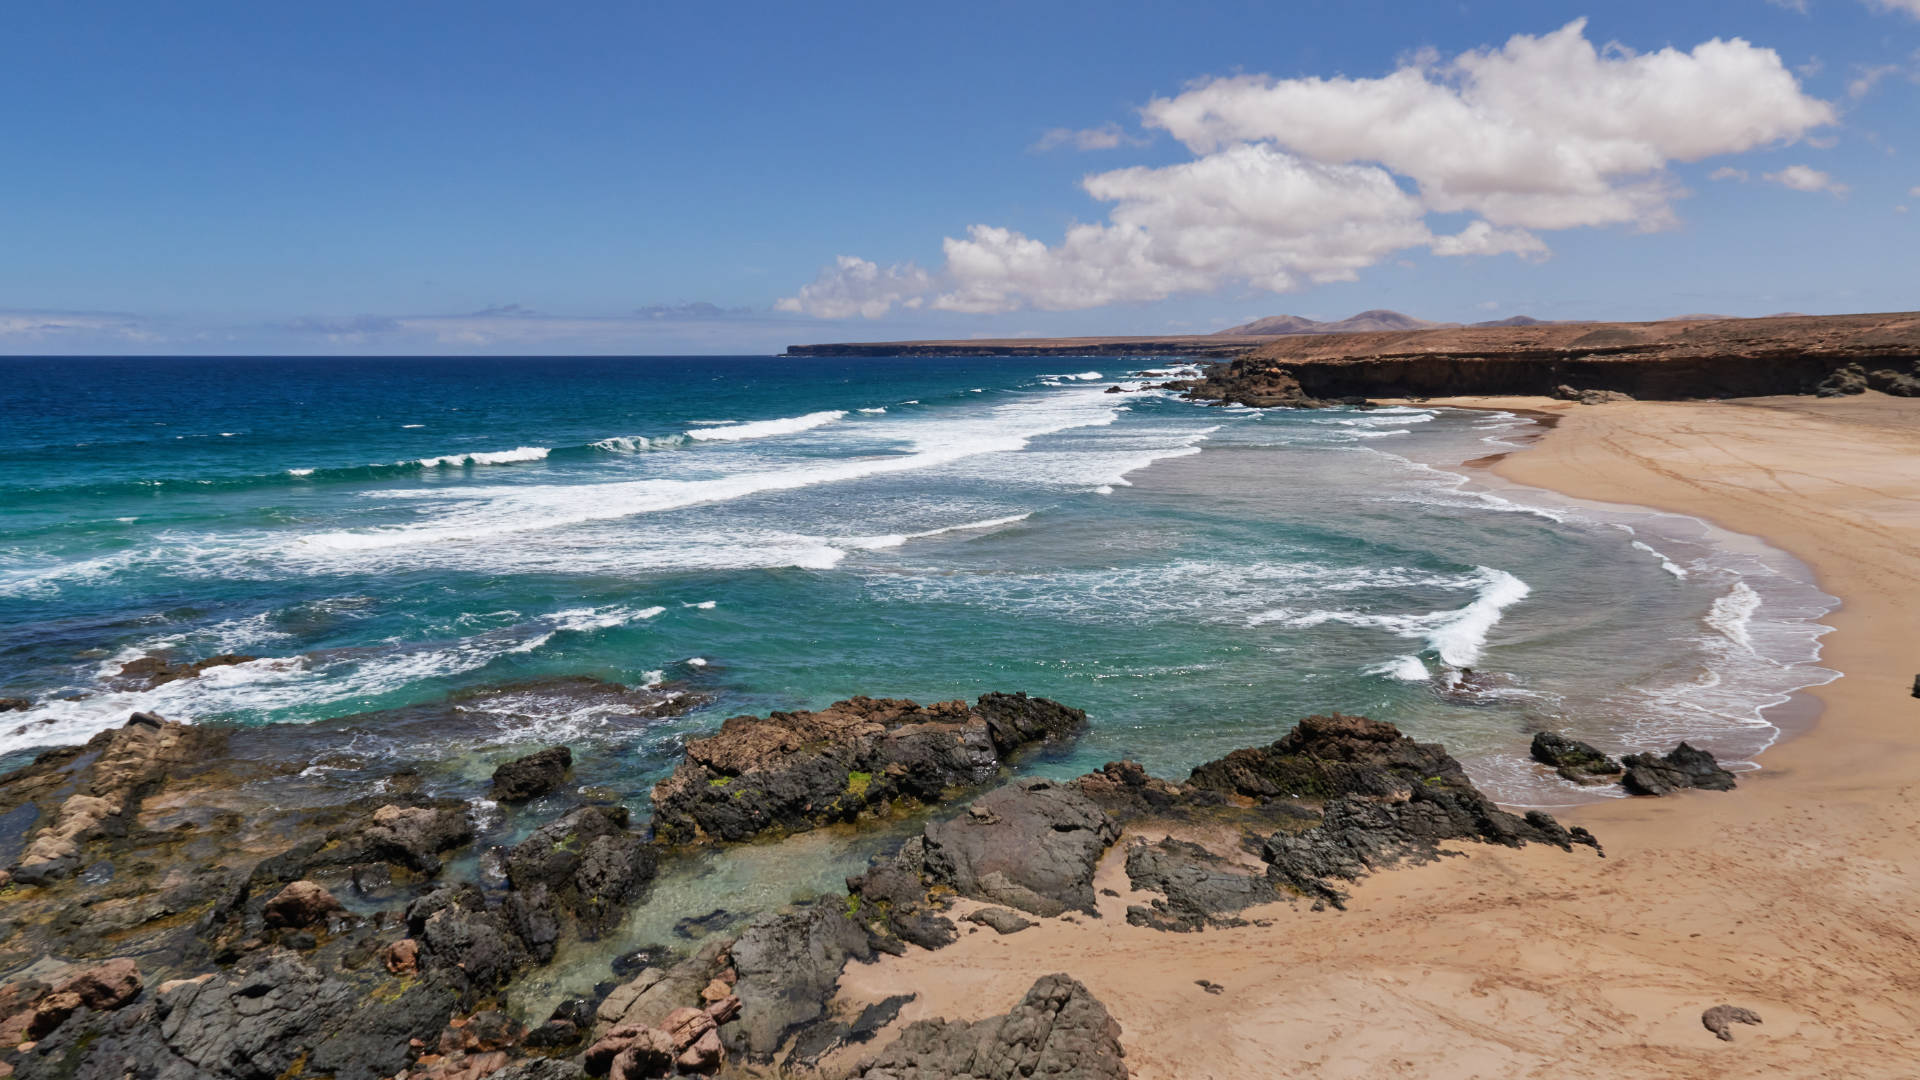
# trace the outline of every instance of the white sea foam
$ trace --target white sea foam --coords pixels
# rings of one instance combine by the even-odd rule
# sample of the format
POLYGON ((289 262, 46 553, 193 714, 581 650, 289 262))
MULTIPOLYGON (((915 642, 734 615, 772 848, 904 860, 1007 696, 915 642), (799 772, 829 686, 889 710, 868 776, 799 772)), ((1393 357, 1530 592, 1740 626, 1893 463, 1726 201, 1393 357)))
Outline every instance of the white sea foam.
POLYGON ((544 460, 551 451, 547 447, 523 446, 510 450, 446 455, 419 459, 419 464, 427 469, 517 463, 544 460))
POLYGON ((556 630, 587 632, 613 628, 656 617, 666 610, 662 605, 637 608, 620 605, 571 609, 554 613, 548 617, 556 630))
POLYGON ((668 436, 653 437, 637 436, 626 436, 612 437, 595 441, 589 444, 592 448, 615 453, 637 453, 655 450, 669 449, 685 445, 689 436, 676 434, 668 436))
POLYGON ((298 477, 303 477, 308 476, 315 472, 315 468, 291 468, 287 470, 288 474, 298 477))
POLYGON ((426 425, 416 423, 414 424, 407 424, 401 425, 403 429, 417 429, 422 428, 426 425))
POLYGON ((1505 571, 1481 566, 1472 580, 1478 589, 1475 599, 1462 608, 1417 614, 1380 614, 1334 609, 1297 610, 1284 608, 1259 613, 1248 620, 1250 625, 1276 624, 1294 628, 1307 628, 1332 623, 1383 629, 1403 638, 1419 639, 1446 665, 1458 668, 1471 667, 1480 660, 1492 629, 1501 621, 1506 609, 1524 599, 1532 591, 1525 582, 1505 571))
POLYGON ((1762 604, 1761 596, 1743 580, 1736 582, 1727 594, 1715 600, 1705 618, 1707 625, 1741 648, 1752 651, 1753 645, 1750 630, 1754 616, 1762 604))
POLYGON ((701 610, 712 610, 717 606, 717 602, 712 600, 708 600, 695 603, 682 603, 683 607, 701 610))
POLYGON ((876 407, 874 408, 861 408, 856 411, 865 414, 885 414, 888 410, 884 407, 876 407))
POLYGON ((1402 681, 1426 681, 1430 676, 1424 661, 1418 655, 1402 655, 1391 660, 1365 669, 1365 673, 1390 677, 1402 681))
POLYGON ((910 540, 929 538, 950 533, 966 531, 984 531, 1023 521, 1031 516, 1031 511, 1018 514, 978 521, 968 522, 916 532, 845 538, 837 542, 847 546, 867 550, 877 550, 900 547, 910 540))
POLYGON ((1688 576, 1687 570, 1676 564, 1665 555, 1643 541, 1633 540, 1630 545, 1635 549, 1647 553, 1660 561, 1662 569, 1676 577, 1683 579, 1688 576))
POLYGON ((689 666, 696 667, 703 667, 708 666, 709 661, 701 657, 691 657, 686 662, 689 666))
POLYGON ((685 434, 688 438, 698 441, 737 441, 773 437, 807 431, 842 419, 846 414, 845 410, 830 410, 810 413, 794 417, 689 429, 685 434))

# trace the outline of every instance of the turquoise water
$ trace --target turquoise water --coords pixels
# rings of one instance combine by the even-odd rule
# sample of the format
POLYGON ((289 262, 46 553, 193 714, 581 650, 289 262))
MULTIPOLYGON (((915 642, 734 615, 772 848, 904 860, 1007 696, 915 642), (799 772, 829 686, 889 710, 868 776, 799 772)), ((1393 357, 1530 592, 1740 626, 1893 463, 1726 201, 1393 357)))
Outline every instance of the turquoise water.
POLYGON ((444 752, 474 759, 465 776, 536 743, 571 741, 586 779, 634 802, 672 765, 680 740, 737 713, 818 706, 853 693, 934 700, 1018 688, 1087 708, 1094 726, 1072 753, 1027 767, 1068 774, 1125 755, 1168 775, 1236 747, 1269 740, 1309 711, 1360 711, 1449 744, 1501 798, 1550 805, 1578 795, 1524 762, 1529 731, 1551 725, 1618 752, 1692 739, 1741 760, 1776 736, 1760 710, 1831 674, 1816 667, 1817 618, 1831 603, 1786 559, 1681 517, 1575 506, 1465 480, 1456 463, 1514 447, 1531 425, 1510 415, 1421 408, 1287 412, 1199 406, 1158 391, 1111 394, 1140 360, 655 358, 615 359, 8 359, 0 373, 0 694, 35 703, 0 717, 0 767, 152 709, 177 720, 284 726, 289 747, 320 731, 355 731, 359 766, 444 752), (508 723, 464 724, 443 703, 462 692, 580 674, 709 702, 670 719, 559 695, 522 694, 508 723), (236 650, 262 659, 138 693, 111 688, 120 663, 149 653, 187 660, 236 650))

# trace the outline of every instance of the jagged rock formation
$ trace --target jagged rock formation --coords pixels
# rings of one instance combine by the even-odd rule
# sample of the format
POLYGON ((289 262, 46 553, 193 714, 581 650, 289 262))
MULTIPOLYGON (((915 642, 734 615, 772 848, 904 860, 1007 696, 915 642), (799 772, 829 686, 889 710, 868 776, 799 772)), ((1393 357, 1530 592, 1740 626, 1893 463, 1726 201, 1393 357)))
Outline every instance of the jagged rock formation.
POLYGON ((1734 774, 1720 767, 1712 755, 1682 742, 1674 750, 1663 756, 1646 753, 1630 755, 1621 760, 1626 772, 1620 783, 1633 795, 1659 796, 1690 788, 1720 791, 1732 790, 1735 786, 1734 774))
POLYGON ((865 1080, 1022 1080, 1029 1077, 1054 1077, 1081 1080, 1124 1080, 1128 1076, 1118 1025, 1085 987, 1063 973, 1042 977, 1009 1013, 970 1023, 929 1019, 909 1025, 884 1052, 858 1066, 850 1075, 865 1080))
POLYGON ((1624 770, 1620 764, 1590 745, 1552 732, 1537 732, 1530 743, 1530 753, 1534 760, 1553 767, 1562 778, 1576 783, 1587 784, 1610 782, 1618 779, 1624 770))
POLYGON ((684 762, 653 790, 655 836, 669 844, 745 840, 772 830, 799 831, 894 808, 936 804, 951 788, 980 785, 995 778, 1006 759, 1028 746, 1069 737, 1085 725, 1084 712, 1024 694, 987 694, 971 707, 957 700, 923 707, 911 701, 857 697, 816 712, 776 712, 764 719, 745 715, 728 720, 715 735, 687 742, 684 762))
POLYGON ((573 762, 571 750, 565 746, 556 746, 507 762, 494 770, 491 780, 491 798, 503 802, 523 802, 554 791, 564 781, 573 762))
POLYGON ((1244 869, 1198 845, 1169 838, 1151 844, 1139 839, 1127 852, 1126 871, 1134 889, 1161 893, 1163 898, 1146 905, 1129 906, 1127 918, 1130 924, 1185 933, 1209 926, 1231 926, 1244 924, 1233 914, 1246 908, 1280 899, 1280 892, 1264 873, 1244 869))

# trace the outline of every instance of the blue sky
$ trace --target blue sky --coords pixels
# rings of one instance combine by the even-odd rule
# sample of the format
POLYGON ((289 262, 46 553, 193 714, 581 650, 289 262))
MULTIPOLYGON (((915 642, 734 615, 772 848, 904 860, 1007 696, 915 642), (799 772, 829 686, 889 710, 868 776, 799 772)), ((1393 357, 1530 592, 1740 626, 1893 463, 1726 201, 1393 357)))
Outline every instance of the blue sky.
POLYGON ((6 169, 0 171, 0 351, 15 353, 771 352, 798 341, 1033 334, 1194 332, 1283 311, 1330 319, 1378 306, 1443 320, 1902 310, 1919 307, 1920 0, 1639 3, 1607 4, 1152 3, 907 5, 416 4, 32 4, 12 11, 0 51, 6 169))

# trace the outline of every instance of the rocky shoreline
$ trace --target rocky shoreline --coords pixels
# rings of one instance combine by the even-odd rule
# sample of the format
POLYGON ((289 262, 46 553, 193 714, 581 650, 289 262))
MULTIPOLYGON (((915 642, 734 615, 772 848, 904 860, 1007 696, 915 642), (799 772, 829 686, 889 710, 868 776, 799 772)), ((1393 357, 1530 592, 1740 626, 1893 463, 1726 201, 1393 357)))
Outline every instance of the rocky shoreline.
MULTIPOLYGON (((263 809, 256 788, 274 772, 229 756, 232 731, 138 715, 82 746, 55 749, 0 780, 0 971, 0 1077, 257 1080, 286 1077, 553 1080, 709 1075, 907 1077, 1126 1076, 1122 1030, 1071 972, 1045 975, 1004 1016, 896 1024, 907 995, 836 1013, 834 998, 845 965, 951 944, 964 932, 1019 933, 1039 920, 1096 918, 1095 867, 1112 852, 1145 902, 1127 907, 1129 924, 1178 934, 1245 924, 1249 909, 1281 901, 1340 907, 1347 883, 1397 864, 1437 859, 1454 843, 1600 848, 1594 837, 1537 812, 1514 816, 1486 799, 1447 751, 1360 716, 1309 716, 1276 741, 1202 765, 1177 784, 1122 761, 1069 781, 1009 778, 1019 755, 1071 739, 1086 723, 1078 709, 1022 694, 987 694, 970 704, 852 698, 821 710, 736 718, 688 745, 681 766, 655 788, 651 822, 589 798, 507 845, 485 846, 469 799, 421 794, 416 771, 396 770, 348 798, 263 809), (608 954, 600 989, 531 1016, 517 987, 564 948, 604 941, 649 894, 663 866, 716 846, 784 843, 797 832, 917 820, 919 830, 830 895, 805 897, 681 953, 608 954), (1197 825, 1238 841, 1210 848, 1170 834, 1197 825)), ((484 791, 536 814, 540 796, 566 787, 575 755, 557 746, 501 766, 484 791)), ((1717 767, 1686 749, 1618 766, 1649 787, 1714 786, 1717 767)))

